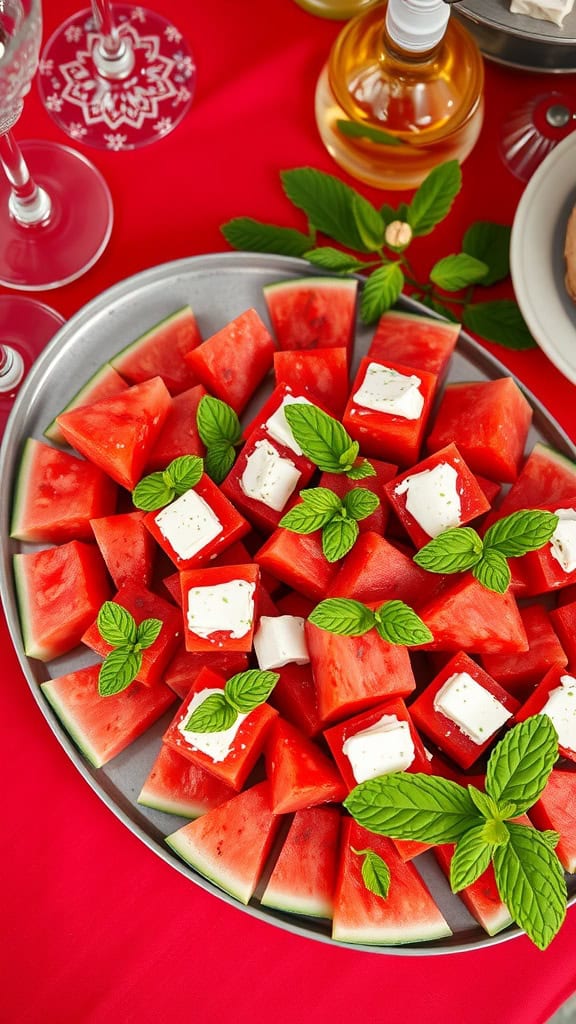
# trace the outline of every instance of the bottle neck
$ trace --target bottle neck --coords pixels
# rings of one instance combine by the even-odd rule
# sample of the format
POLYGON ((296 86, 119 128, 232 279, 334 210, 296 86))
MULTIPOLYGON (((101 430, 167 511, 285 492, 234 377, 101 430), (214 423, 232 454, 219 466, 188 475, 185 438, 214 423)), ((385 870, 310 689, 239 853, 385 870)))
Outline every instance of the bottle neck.
POLYGON ((396 57, 417 62, 428 59, 435 51, 445 35, 450 15, 450 6, 443 0, 388 0, 385 23, 385 44, 396 57))

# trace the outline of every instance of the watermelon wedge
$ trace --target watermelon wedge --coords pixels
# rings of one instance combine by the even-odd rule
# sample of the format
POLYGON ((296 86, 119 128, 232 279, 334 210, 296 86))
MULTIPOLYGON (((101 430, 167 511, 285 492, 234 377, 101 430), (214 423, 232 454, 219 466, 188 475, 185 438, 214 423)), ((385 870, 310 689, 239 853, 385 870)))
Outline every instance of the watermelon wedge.
POLYGON ((262 782, 239 793, 230 800, 166 837, 167 844, 186 862, 225 891, 247 906, 256 889, 281 822, 282 818, 272 812, 268 782, 262 782))
MULTIPOLYGON (((511 924, 513 920, 506 906, 500 898, 496 884, 493 868, 491 864, 476 881, 459 892, 458 896, 474 918, 489 935, 493 936, 511 924)), ((435 847, 435 856, 442 870, 449 880, 450 874, 450 866, 455 846, 451 844, 435 847)))
MULTIPOLYGON (((128 388, 128 384, 109 362, 103 364, 73 397, 61 411, 63 413, 120 393, 128 388)), ((65 444, 65 439, 55 418, 44 431, 44 437, 59 444, 65 444)))
POLYGON ((544 830, 549 829, 558 832, 560 839, 556 848, 556 852, 565 870, 571 873, 576 872, 576 802, 574 798, 574 789, 576 781, 576 769, 565 764, 553 769, 546 785, 539 799, 529 812, 529 818, 537 828, 544 830))
POLYGON ((286 912, 331 919, 333 911, 333 900, 335 884, 341 814, 337 807, 312 807, 296 812, 261 899, 261 904, 286 912))
POLYGON ((228 800, 234 795, 234 790, 216 777, 170 748, 163 743, 137 798, 138 803, 160 811, 191 819, 195 819, 228 800))
POLYGON ((136 384, 158 375, 162 377, 171 395, 177 395, 198 383, 197 377, 183 358, 185 354, 199 345, 202 339, 192 308, 188 305, 175 311, 121 350, 110 362, 119 374, 130 384, 136 384))
POLYGON ((357 279, 350 278, 326 277, 305 278, 278 282, 265 286, 263 291, 272 327, 280 349, 287 350, 344 347, 350 360, 355 327, 356 306, 358 287, 357 279))
POLYGON ((460 324, 397 310, 388 310, 380 319, 367 354, 371 360, 397 362, 418 370, 424 370, 438 375, 440 379, 444 377, 457 341, 460 329, 460 324))
POLYGON ((445 938, 453 933, 413 864, 403 862, 390 839, 376 835, 361 827, 352 819, 344 819, 342 826, 341 851, 335 894, 332 936, 336 941, 382 945, 394 945, 445 938), (370 850, 383 859, 390 870, 390 885, 387 899, 375 894, 366 888, 361 874, 363 859, 355 851, 370 850))
POLYGON ((123 691, 111 696, 101 697, 98 692, 99 663, 78 670, 41 684, 42 691, 64 726, 87 760, 95 767, 100 767, 107 763, 147 730, 168 708, 176 698, 172 690, 161 684, 151 688, 135 682, 123 691))

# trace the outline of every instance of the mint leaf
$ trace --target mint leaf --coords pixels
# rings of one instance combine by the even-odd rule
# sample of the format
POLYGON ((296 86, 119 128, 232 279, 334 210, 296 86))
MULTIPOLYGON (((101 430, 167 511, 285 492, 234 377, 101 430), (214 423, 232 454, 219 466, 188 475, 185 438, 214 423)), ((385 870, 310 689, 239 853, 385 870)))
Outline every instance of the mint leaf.
POLYGON ((254 252, 275 253, 297 257, 302 257, 311 244, 311 237, 295 230, 262 223, 249 217, 238 217, 231 220, 221 227, 222 234, 231 246, 236 249, 254 252))
POLYGON ((251 669, 234 675, 226 683, 224 692, 227 700, 237 712, 244 713, 249 713, 268 699, 279 678, 279 674, 275 672, 256 669, 251 669))
POLYGON ((308 617, 313 624, 329 632, 347 636, 361 636, 374 626, 374 614, 367 606, 356 600, 344 598, 329 598, 320 602, 313 610, 308 617))
POLYGON ((205 457, 205 471, 214 483, 220 484, 225 478, 233 467, 235 461, 236 453, 234 446, 226 441, 220 441, 212 444, 207 450, 205 457))
MULTIPOLYGON (((498 816, 498 803, 486 793, 469 784, 467 788, 470 796, 477 809, 487 819, 498 816)), ((511 807, 509 816, 511 816, 515 810, 515 807, 511 807)))
POLYGON ((542 839, 551 850, 555 850, 560 840, 560 834, 552 830, 545 830, 539 832, 542 839))
POLYGON ((132 502, 136 508, 146 511, 154 511, 170 503, 174 496, 174 491, 172 487, 166 480, 163 472, 155 472, 143 478, 132 492, 132 502))
POLYGON ((511 580, 511 572, 505 557, 501 552, 496 549, 489 548, 484 550, 481 558, 472 568, 472 575, 487 589, 502 594, 506 592, 511 580))
POLYGON ((381 129, 357 122, 349 121, 345 119, 337 119, 336 126, 342 135, 354 138, 364 138, 381 145, 389 145, 398 146, 404 144, 403 140, 381 129))
POLYGON ((339 462, 342 472, 346 472, 347 475, 353 467, 358 457, 359 449, 359 442, 355 441, 351 441, 347 448, 342 451, 339 458, 339 462))
POLYGON ((360 251, 366 251, 357 227, 353 209, 353 196, 359 194, 335 176, 312 168, 300 168, 281 172, 281 180, 285 193, 292 203, 306 214, 311 224, 319 231, 348 248, 360 251))
POLYGON ((333 563, 344 557, 354 545, 359 535, 359 527, 354 519, 344 518, 340 515, 335 515, 324 527, 322 531, 322 547, 323 553, 328 562, 333 563))
POLYGON ((316 487, 302 490, 299 495, 307 509, 319 514, 329 514, 331 516, 340 511, 342 505, 342 501, 336 493, 329 488, 323 487, 316 487))
POLYGON ((381 315, 392 307, 398 299, 404 286, 404 275, 399 262, 386 262, 369 274, 365 281, 360 300, 360 315, 363 322, 367 324, 373 323, 379 319, 381 315))
POLYGON ((462 320, 465 327, 476 334, 485 339, 502 345, 512 350, 524 350, 536 347, 536 343, 532 337, 517 305, 513 300, 502 299, 487 302, 468 304, 463 308, 462 320))
POLYGON ((305 456, 315 463, 321 471, 340 473, 345 472, 351 467, 340 462, 342 454, 348 452, 353 443, 342 424, 312 404, 300 404, 294 403, 285 406, 285 416, 295 439, 300 446, 305 456))
POLYGON ((97 627, 102 638, 113 647, 118 647, 136 643, 137 637, 137 627, 133 616, 123 607, 114 601, 105 601, 100 609, 97 618, 97 627))
POLYGON ((414 235, 422 236, 430 233, 436 225, 442 221, 448 214, 455 198, 461 188, 462 182, 462 175, 459 163, 455 160, 449 160, 433 169, 424 180, 416 192, 408 208, 407 219, 412 228, 414 235))
POLYGON ((329 246, 324 246, 307 250, 303 255, 309 262, 326 270, 338 273, 354 273, 364 268, 363 262, 352 256, 334 248, 329 246))
POLYGON ((302 535, 307 535, 315 532, 325 526, 332 518, 335 513, 331 510, 323 512, 317 512, 303 503, 294 506, 280 519, 279 526, 302 535))
POLYGON ((456 893, 475 882, 489 866, 493 850, 492 845, 486 841, 483 825, 479 825, 468 830, 458 841, 450 865, 450 884, 452 891, 456 893))
POLYGON ((349 479, 356 480, 364 479, 375 476, 376 472, 373 466, 368 459, 362 459, 349 469, 346 474, 349 479))
POLYGON ((376 252, 381 248, 384 240, 385 224, 380 214, 370 202, 359 194, 355 194, 352 199, 352 208, 358 231, 366 249, 370 252, 376 252))
POLYGON ((369 891, 383 899, 387 898, 389 892, 390 882, 390 871, 385 861, 380 856, 370 849, 357 850, 350 846, 351 851, 355 854, 364 858, 361 870, 362 878, 365 886, 369 891))
POLYGON ((493 860, 496 881, 499 893, 514 920, 527 934, 539 949, 545 949, 556 935, 565 919, 567 892, 563 869, 556 854, 551 850, 547 839, 536 830, 530 827, 508 823, 509 842, 494 849, 493 860))
POLYGON ((450 255, 439 260, 433 267, 430 273, 430 279, 439 287, 446 291, 458 291, 472 284, 476 284, 484 279, 488 272, 487 264, 464 253, 450 255))
POLYGON ((185 455, 172 460, 164 471, 164 477, 166 484, 173 489, 173 496, 180 496, 195 486, 200 480, 204 471, 203 459, 199 456, 195 455, 185 455))
POLYGON ((482 541, 476 531, 469 527, 455 527, 444 531, 421 548, 414 556, 413 560, 421 567, 430 572, 436 573, 449 574, 468 570, 478 562, 482 555, 483 546, 482 541))
POLYGON ((545 786, 552 768, 558 756, 558 735, 548 715, 535 715, 516 725, 501 739, 492 752, 488 762, 486 778, 486 792, 499 805, 514 804, 516 816, 529 809, 536 802, 545 786))
POLYGON ((375 512, 380 503, 378 496, 368 488, 357 487, 350 490, 344 497, 342 501, 348 515, 355 520, 360 521, 368 517, 375 512))
POLYGON ((136 652, 127 647, 120 647, 107 655, 99 671, 98 684, 99 695, 104 697, 113 695, 123 691, 133 682, 141 668, 142 656, 140 652, 136 652))
POLYGON ((400 600, 391 600, 386 602, 374 612, 376 630, 381 638, 392 644, 398 645, 413 646, 429 643, 433 640, 433 634, 412 608, 400 600))
POLYGON ((486 221, 477 221, 469 227, 464 236, 462 246, 464 252, 485 263, 489 267, 488 272, 481 282, 482 286, 489 286, 508 277, 510 270, 509 255, 511 228, 508 226, 486 221))
POLYGON ((147 618, 140 623, 137 628, 136 642, 140 649, 146 649, 154 643, 160 634, 163 624, 161 620, 156 618, 147 618))
POLYGON ((226 402, 206 394, 199 402, 197 412, 197 427, 200 438, 207 448, 222 442, 227 442, 231 445, 237 445, 242 440, 242 428, 237 414, 226 402))
POLYGON ((457 842, 469 829, 483 824, 467 791, 456 783, 443 778, 419 773, 396 772, 360 783, 344 801, 344 805, 359 824, 373 832, 397 839, 408 839, 432 844, 457 842))
POLYGON ((197 706, 184 726, 184 730, 188 732, 209 733, 224 731, 232 726, 238 717, 238 711, 227 701, 224 690, 223 692, 211 694, 197 706))
POLYGON ((552 513, 542 510, 519 510, 504 518, 493 523, 484 536, 484 548, 497 550, 507 557, 518 557, 542 547, 550 540, 558 524, 558 517, 552 513))

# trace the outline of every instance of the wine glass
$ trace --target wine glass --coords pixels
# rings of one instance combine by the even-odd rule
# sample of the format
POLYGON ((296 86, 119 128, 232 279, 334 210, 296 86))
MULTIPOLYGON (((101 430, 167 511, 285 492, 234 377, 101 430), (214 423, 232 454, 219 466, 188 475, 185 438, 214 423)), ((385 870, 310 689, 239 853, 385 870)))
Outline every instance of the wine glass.
POLYGON ((576 97, 571 93, 554 90, 547 93, 536 95, 512 112, 504 121, 499 142, 500 154, 505 164, 511 172, 523 182, 527 182, 539 165, 557 144, 576 128, 576 97))
POLYGON ((65 321, 61 315, 43 303, 23 296, 8 296, 2 295, 0 302, 0 439, 21 383, 39 353, 65 321))
POLYGON ((24 142, 19 148, 11 132, 20 115, 37 64, 42 32, 41 0, 0 0, 0 168, 5 172, 0 177, 0 284, 16 289, 43 290, 57 287, 75 279, 91 267, 103 251, 109 239, 112 223, 112 204, 109 190, 103 178, 87 159, 70 148, 43 141, 24 142))
POLYGON ((92 0, 91 9, 82 11, 66 20, 53 34, 46 44, 40 60, 38 86, 46 111, 64 132, 83 144, 114 151, 129 150, 155 142, 173 130, 186 114, 192 101, 196 72, 193 57, 183 36, 175 26, 160 15, 143 7, 124 4, 111 5, 109 0, 92 0))

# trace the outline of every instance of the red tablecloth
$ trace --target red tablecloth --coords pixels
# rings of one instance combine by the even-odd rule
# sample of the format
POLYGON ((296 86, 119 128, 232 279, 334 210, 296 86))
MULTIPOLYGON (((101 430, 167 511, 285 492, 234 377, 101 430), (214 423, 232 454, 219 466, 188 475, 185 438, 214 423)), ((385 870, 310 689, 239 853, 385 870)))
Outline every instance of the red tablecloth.
MULTIPOLYGON (((378 1021, 444 1024, 541 1024, 576 987, 576 913, 572 910, 560 935, 543 954, 524 937, 475 953, 428 957, 379 955, 336 948, 278 930, 206 894, 156 856, 112 815, 75 769, 40 715, 19 667, 2 618, 0 636, 3 665, 0 729, 4 777, 1 818, 3 955, 0 988, 0 1020, 15 1024, 88 1024, 192 1020, 205 1024, 228 1019, 245 1022, 261 1016, 285 1024, 295 1021, 378 1021)), ((161 142, 135 153, 85 151, 109 181, 115 205, 115 225, 109 247, 95 268, 78 282, 41 297, 68 316, 114 282, 152 265, 180 257, 226 249, 219 225, 235 215, 248 215, 297 227, 303 224, 281 192, 279 170, 307 165, 338 173, 320 142, 314 123, 313 96, 317 76, 340 25, 308 15, 291 0, 225 0, 203 5, 164 0, 160 10, 185 32, 197 59, 198 77, 194 106, 178 130, 161 142)), ((482 217, 510 224, 523 186, 504 169, 497 154, 498 124, 521 101, 553 85, 576 88, 576 78, 535 75, 487 64, 485 129, 475 150, 464 166, 464 188, 445 224, 412 249, 415 266, 423 273, 436 257, 457 250, 467 224, 482 217)), ((576 438, 574 388, 539 351, 511 353, 491 347, 535 394, 551 407, 564 428, 576 438)), ((33 86, 16 136, 64 139, 42 109, 33 86)), ((70 0, 45 5, 45 36, 76 7, 70 0)), ((385 195, 363 189, 369 199, 384 201, 385 195)))

